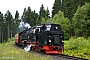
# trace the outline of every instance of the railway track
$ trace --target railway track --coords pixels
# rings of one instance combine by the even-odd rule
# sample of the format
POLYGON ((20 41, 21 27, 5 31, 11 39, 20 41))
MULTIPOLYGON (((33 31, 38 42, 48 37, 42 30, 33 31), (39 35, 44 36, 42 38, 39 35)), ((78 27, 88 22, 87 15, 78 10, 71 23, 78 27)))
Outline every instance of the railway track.
POLYGON ((87 60, 89 59, 80 58, 72 56, 65 55, 61 54, 57 55, 56 56, 54 55, 50 55, 54 58, 52 59, 63 60, 87 60))
MULTIPOLYGON (((40 55, 41 57, 44 56, 49 56, 53 59, 51 60, 87 60, 89 59, 80 58, 72 56, 64 55, 64 54, 52 55, 48 55, 43 52, 32 51, 28 51, 31 53, 40 55)), ((20 47, 14 44, 13 46, 16 48, 24 49, 22 48, 24 47, 20 47)))

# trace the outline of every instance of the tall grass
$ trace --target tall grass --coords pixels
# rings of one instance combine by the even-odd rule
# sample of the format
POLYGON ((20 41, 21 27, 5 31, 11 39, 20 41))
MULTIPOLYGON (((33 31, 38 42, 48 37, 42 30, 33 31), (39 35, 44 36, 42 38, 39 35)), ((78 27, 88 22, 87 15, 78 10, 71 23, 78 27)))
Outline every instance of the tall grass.
POLYGON ((65 43, 65 49, 63 53, 64 54, 65 54, 69 55, 83 58, 87 58, 90 59, 90 38, 86 39, 83 38, 83 37, 80 37, 76 38, 72 38, 68 40, 70 41, 66 42, 65 43))
POLYGON ((48 56, 49 57, 42 56, 41 58, 41 56, 37 54, 33 54, 29 52, 25 52, 24 50, 17 48, 16 49, 13 45, 14 43, 14 39, 12 38, 13 39, 9 39, 8 42, 1 43, 0 46, 0 60, 50 60, 52 59, 48 56))

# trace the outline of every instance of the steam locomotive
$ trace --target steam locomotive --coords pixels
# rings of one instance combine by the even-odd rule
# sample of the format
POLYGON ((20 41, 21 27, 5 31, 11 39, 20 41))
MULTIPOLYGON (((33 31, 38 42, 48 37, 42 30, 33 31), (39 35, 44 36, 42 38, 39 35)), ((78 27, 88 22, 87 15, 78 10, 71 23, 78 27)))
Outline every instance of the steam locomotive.
POLYGON ((15 37, 15 42, 17 45, 21 45, 25 47, 25 46, 30 45, 31 45, 30 50, 35 50, 39 52, 41 51, 45 51, 46 54, 61 54, 64 49, 64 34, 62 30, 60 25, 56 24, 49 23, 45 23, 40 26, 38 26, 32 27, 23 31, 19 33, 15 36, 16 38, 15 37))

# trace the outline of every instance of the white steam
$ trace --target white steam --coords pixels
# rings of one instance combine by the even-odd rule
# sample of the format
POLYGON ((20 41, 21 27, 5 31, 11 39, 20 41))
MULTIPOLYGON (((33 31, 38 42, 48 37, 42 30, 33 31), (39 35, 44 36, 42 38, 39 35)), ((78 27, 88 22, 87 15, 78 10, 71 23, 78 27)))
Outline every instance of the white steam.
POLYGON ((30 28, 32 27, 27 23, 25 22, 20 22, 18 29, 18 33, 30 28))
POLYGON ((25 27, 28 27, 28 29, 32 27, 27 23, 26 22, 25 27))
POLYGON ((23 49, 27 52, 31 50, 30 49, 31 45, 26 45, 28 46, 23 49))
POLYGON ((28 28, 28 29, 32 27, 27 23, 23 22, 20 22, 19 28, 28 28))

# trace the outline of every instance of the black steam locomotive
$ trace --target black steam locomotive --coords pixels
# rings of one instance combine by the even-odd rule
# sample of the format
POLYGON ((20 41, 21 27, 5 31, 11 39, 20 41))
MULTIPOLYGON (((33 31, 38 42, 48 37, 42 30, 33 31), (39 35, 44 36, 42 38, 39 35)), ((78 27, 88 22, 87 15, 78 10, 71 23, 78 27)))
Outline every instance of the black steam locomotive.
POLYGON ((21 45, 25 47, 25 46, 30 45, 31 45, 30 50, 36 50, 40 52, 42 50, 46 52, 46 54, 61 54, 64 49, 64 34, 62 30, 60 25, 56 24, 47 23, 43 24, 40 26, 38 26, 32 27, 21 32, 16 35, 15 43, 19 45, 21 45))

